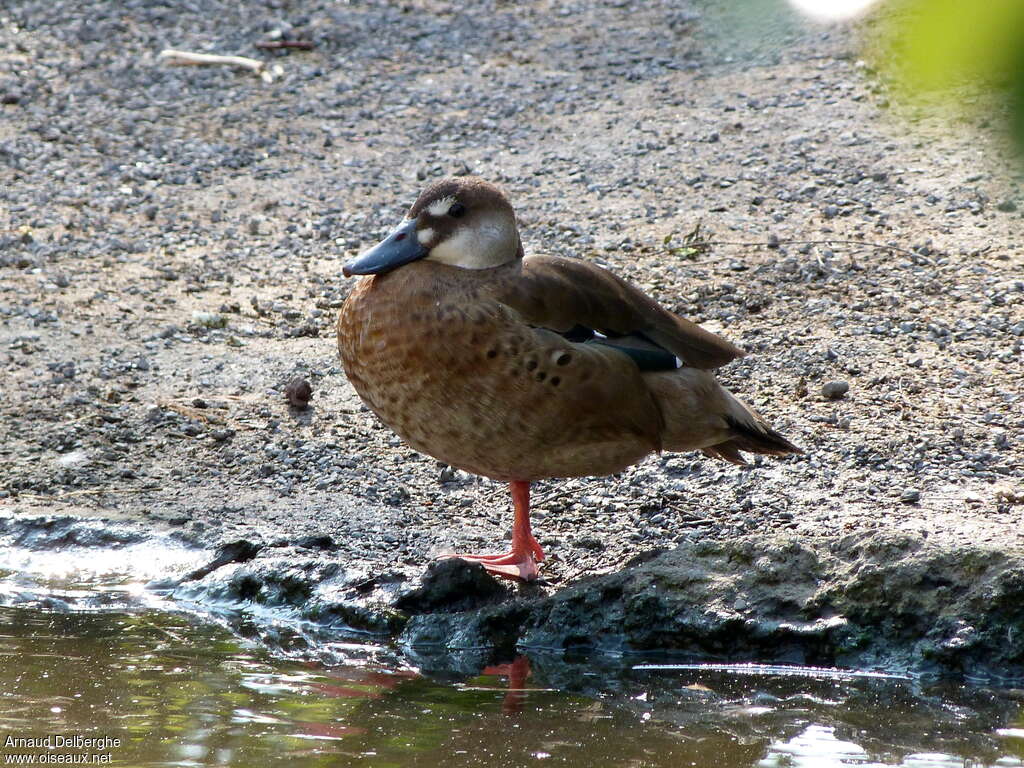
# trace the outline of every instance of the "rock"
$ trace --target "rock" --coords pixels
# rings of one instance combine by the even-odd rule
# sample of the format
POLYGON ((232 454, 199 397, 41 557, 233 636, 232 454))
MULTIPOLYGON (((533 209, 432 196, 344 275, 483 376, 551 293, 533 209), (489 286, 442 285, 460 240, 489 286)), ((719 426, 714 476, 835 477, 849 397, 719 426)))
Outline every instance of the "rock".
POLYGON ((435 613, 414 615, 408 620, 399 637, 400 644, 405 647, 454 650, 459 651, 489 649, 496 655, 509 655, 515 650, 521 627, 530 614, 530 607, 522 600, 515 601, 488 606, 480 610, 461 613, 435 613))
POLYGON ((324 534, 313 535, 302 537, 295 542, 296 546, 303 548, 326 550, 335 550, 338 548, 331 536, 324 534))
POLYGON ((900 497, 901 502, 908 504, 916 504, 920 499, 920 491, 912 488, 908 488, 903 490, 900 497))
POLYGON ((935 546, 922 537, 888 533, 850 535, 823 547, 796 537, 747 536, 725 541, 685 541, 677 548, 641 566, 574 584, 548 598, 531 603, 517 642, 523 647, 594 648, 610 651, 673 651, 708 660, 737 661, 755 658, 761 661, 926 672, 970 672, 980 675, 1006 674, 1024 664, 1024 635, 1010 628, 1024 622, 1024 563, 990 546, 935 546), (964 622, 976 628, 967 643, 954 642, 964 622))
POLYGON ((412 614, 461 612, 471 610, 503 600, 509 596, 509 590, 488 574, 482 565, 457 558, 448 558, 435 561, 428 567, 419 586, 403 594, 394 601, 393 606, 402 611, 412 614))
POLYGON ((822 395, 827 399, 839 399, 846 395, 849 390, 849 386, 848 382, 841 380, 828 382, 822 386, 821 391, 822 395))
POLYGON ((227 326, 228 322, 227 318, 217 313, 197 310, 192 313, 191 318, 193 324, 206 328, 215 329, 223 328, 227 326))
POLYGON ((307 380, 300 378, 294 378, 286 386, 284 392, 287 400, 290 406, 299 410, 304 410, 308 408, 312 395, 312 389, 311 385, 307 380))
POLYGON ((203 566, 194 570, 182 578, 181 582, 199 580, 221 567, 229 563, 243 563, 252 559, 262 550, 262 545, 245 539, 240 539, 226 544, 221 547, 213 560, 203 566))
POLYGON ((17 546, 29 549, 52 552, 68 547, 115 548, 144 541, 147 537, 145 533, 131 526, 100 519, 86 519, 64 516, 0 517, 0 546, 5 547, 17 546))

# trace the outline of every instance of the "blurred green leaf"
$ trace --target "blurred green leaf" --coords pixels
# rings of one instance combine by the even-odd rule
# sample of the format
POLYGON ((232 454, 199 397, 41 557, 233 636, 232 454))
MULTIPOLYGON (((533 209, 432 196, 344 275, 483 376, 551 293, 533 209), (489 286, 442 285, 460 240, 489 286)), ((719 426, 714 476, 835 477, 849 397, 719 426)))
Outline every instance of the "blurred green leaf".
POLYGON ((954 114, 965 106, 957 91, 964 86, 980 96, 985 116, 1003 120, 999 113, 1007 114, 1006 127, 1019 148, 1024 150, 1024 0, 894 0, 885 7, 890 11, 879 26, 874 58, 879 71, 884 72, 904 100, 918 100, 924 97, 940 97, 954 114))

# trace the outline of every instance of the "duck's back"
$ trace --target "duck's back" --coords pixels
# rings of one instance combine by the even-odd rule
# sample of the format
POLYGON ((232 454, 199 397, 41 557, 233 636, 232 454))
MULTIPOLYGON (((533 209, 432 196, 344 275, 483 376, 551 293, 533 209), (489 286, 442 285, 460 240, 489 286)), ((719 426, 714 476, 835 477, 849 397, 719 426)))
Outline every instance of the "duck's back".
POLYGON ((385 422, 417 450, 474 473, 500 480, 535 480, 545 478, 615 473, 661 447, 662 414, 635 364, 615 349, 571 343, 559 334, 527 324, 516 310, 500 299, 510 282, 521 280, 521 261, 491 270, 469 270, 418 261, 383 275, 365 279, 351 293, 339 316, 338 343, 346 373, 361 398, 385 422))

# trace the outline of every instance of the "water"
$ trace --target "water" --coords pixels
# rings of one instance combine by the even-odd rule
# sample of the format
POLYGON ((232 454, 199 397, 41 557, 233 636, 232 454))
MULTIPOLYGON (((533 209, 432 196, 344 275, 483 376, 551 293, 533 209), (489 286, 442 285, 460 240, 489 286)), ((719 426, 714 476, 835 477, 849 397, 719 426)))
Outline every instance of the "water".
MULTIPOLYGON (((570 660, 537 653, 456 681, 426 678, 385 648, 390 665, 375 661, 383 649, 364 646, 363 662, 332 666, 277 654, 233 634, 213 621, 170 610, 118 608, 107 583, 99 607, 71 611, 45 594, 31 606, 0 606, 0 765, 19 754, 78 755, 113 766, 254 766, 286 761, 289 766, 515 766, 526 765, 609 766, 921 766, 1021 766, 1024 755, 1024 692, 921 683, 900 679, 764 667, 704 667, 645 664, 606 657, 570 660), (5 746, 13 740, 49 735, 55 748, 5 746), (75 737, 108 740, 76 747, 75 737)), ((61 592, 87 595, 83 584, 64 585, 61 592)))

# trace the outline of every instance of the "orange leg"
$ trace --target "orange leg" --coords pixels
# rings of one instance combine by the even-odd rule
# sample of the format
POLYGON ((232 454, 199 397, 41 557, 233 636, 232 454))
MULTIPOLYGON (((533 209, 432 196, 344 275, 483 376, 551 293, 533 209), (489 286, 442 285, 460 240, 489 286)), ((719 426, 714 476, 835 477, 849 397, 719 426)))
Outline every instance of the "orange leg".
POLYGON ((532 581, 539 577, 538 563, 544 559, 544 554, 538 542, 532 534, 529 516, 529 482, 513 480, 510 484, 514 507, 514 517, 511 549, 508 553, 497 555, 477 555, 457 554, 445 556, 459 558, 472 562, 478 562, 489 572, 505 578, 532 581))
POLYGON ((512 715, 521 713, 527 696, 526 682, 531 670, 528 657, 519 655, 510 663, 485 667, 481 674, 488 675, 499 675, 508 677, 508 688, 502 704, 502 713, 506 715, 512 715))

